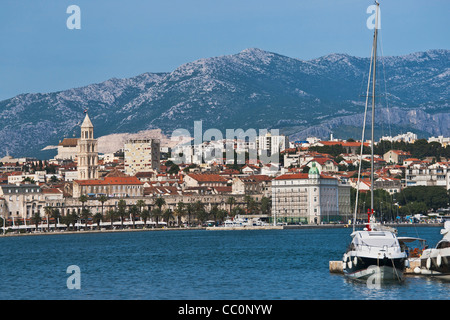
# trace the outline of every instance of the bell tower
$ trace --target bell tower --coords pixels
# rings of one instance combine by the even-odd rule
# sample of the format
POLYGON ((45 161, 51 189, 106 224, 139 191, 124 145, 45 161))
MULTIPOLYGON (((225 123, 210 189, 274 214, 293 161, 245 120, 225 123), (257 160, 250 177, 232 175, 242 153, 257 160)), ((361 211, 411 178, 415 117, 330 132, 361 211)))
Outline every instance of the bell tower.
POLYGON ((94 129, 93 125, 87 113, 81 126, 81 136, 78 142, 78 162, 77 166, 78 174, 78 180, 98 179, 98 143, 96 139, 94 139, 93 129, 94 129))

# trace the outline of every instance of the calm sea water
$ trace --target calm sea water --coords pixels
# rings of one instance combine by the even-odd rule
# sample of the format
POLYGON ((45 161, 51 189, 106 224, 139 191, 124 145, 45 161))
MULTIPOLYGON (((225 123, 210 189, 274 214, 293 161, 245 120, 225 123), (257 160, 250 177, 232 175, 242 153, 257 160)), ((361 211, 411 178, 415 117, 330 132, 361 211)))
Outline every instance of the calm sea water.
MULTIPOLYGON (((344 251, 350 240, 351 229, 316 229, 311 230, 205 231, 207 230, 76 234, 0 238, 1 248, 0 252, 1 270, 0 299, 113 299, 118 300, 131 299, 218 300, 253 299, 283 300, 306 299, 320 300, 337 299, 434 299, 443 300, 449 298, 450 284, 420 276, 408 276, 403 283, 384 285, 379 289, 369 289, 365 284, 349 281, 343 276, 329 273, 329 260, 340 260, 344 251), (69 265, 77 265, 80 269, 81 289, 68 290, 66 281, 70 275, 66 272, 69 265)), ((430 246, 434 246, 440 238, 440 228, 425 227, 419 228, 405 227, 399 229, 399 236, 417 236, 427 239, 430 246)))

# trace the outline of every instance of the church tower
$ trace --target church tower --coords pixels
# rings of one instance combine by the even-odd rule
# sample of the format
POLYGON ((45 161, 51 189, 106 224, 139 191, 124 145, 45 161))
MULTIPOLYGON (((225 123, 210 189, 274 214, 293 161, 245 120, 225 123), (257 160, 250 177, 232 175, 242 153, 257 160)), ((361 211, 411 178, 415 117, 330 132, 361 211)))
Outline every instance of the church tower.
POLYGON ((78 142, 78 162, 77 166, 78 174, 78 180, 98 179, 98 148, 97 141, 94 137, 93 130, 93 125, 87 113, 81 126, 81 136, 78 142))

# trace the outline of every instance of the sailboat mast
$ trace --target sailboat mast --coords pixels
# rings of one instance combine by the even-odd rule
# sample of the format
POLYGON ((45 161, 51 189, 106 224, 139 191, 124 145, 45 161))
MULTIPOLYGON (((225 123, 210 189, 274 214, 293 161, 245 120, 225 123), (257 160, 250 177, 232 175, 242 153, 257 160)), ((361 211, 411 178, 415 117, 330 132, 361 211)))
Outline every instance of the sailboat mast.
POLYGON ((374 135, 375 113, 375 99, 376 71, 377 49, 377 32, 378 28, 379 8, 379 4, 380 3, 376 2, 377 8, 376 6, 375 25, 374 31, 373 48, 373 68, 372 91, 372 112, 371 135, 371 211, 373 214, 374 204, 374 135))

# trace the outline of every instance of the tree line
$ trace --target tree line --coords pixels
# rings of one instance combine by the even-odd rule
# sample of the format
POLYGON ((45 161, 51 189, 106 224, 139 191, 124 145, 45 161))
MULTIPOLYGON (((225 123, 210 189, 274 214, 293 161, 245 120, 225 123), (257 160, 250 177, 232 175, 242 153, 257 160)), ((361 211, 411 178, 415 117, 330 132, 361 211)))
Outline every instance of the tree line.
MULTIPOLYGON (((403 217, 408 215, 421 214, 425 214, 430 211, 435 211, 440 208, 445 208, 449 207, 450 199, 450 192, 444 188, 439 186, 416 186, 405 188, 400 192, 392 195, 382 189, 378 189, 374 190, 374 210, 378 219, 387 220, 394 220, 398 216, 403 217)), ((371 200, 371 196, 370 192, 359 193, 358 206, 358 213, 365 214, 370 206, 371 200)), ((355 208, 356 198, 356 189, 352 188, 351 193, 351 200, 352 208, 355 208)))
MULTIPOLYGON (((203 202, 199 200, 193 203, 188 203, 178 202, 174 210, 165 207, 167 203, 163 197, 155 198, 152 205, 146 204, 144 200, 137 200, 135 205, 127 205, 124 199, 118 200, 117 207, 105 209, 105 203, 109 198, 103 195, 95 199, 101 203, 101 211, 93 214, 90 209, 86 204, 89 199, 85 194, 78 198, 82 205, 80 211, 76 209, 68 210, 67 214, 63 216, 58 208, 48 206, 44 208, 45 219, 50 227, 54 226, 56 231, 58 221, 62 224, 66 225, 68 230, 74 229, 76 223, 80 221, 85 224, 86 229, 90 219, 100 230, 100 222, 105 220, 110 222, 111 229, 114 229, 114 222, 120 220, 122 230, 124 227, 124 222, 126 217, 131 217, 132 225, 132 229, 137 228, 135 223, 139 217, 146 226, 147 221, 153 220, 158 228, 161 219, 168 225, 176 225, 181 226, 183 218, 185 218, 187 226, 198 225, 202 225, 211 219, 215 223, 222 223, 225 219, 244 214, 269 214, 271 209, 271 200, 264 196, 259 202, 247 194, 244 198, 244 205, 238 204, 235 198, 231 196, 227 198, 225 203, 230 210, 221 209, 216 203, 209 210, 203 202)), ((35 212, 31 218, 31 222, 38 229, 39 225, 44 219, 39 212, 35 212)), ((18 220, 16 224, 21 224, 18 220)))

